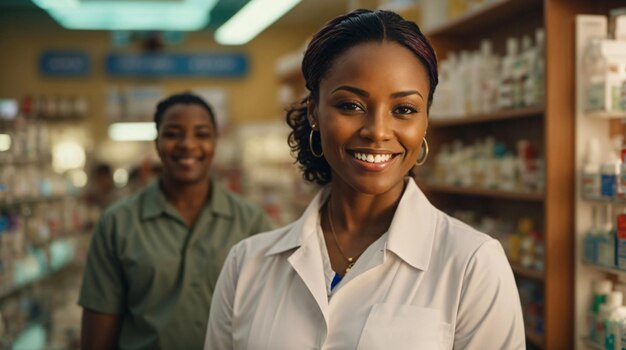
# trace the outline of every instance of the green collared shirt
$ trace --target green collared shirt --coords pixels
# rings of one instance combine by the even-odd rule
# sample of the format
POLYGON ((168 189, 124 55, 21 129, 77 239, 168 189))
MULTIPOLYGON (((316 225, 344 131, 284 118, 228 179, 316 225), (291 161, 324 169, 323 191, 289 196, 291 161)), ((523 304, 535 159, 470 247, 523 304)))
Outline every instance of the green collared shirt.
POLYGON ((98 312, 122 315, 122 323, 118 349, 202 349, 206 330, 212 294, 222 265, 231 247, 239 241, 253 234, 271 229, 273 225, 261 209, 228 191, 213 181, 211 197, 207 202, 193 227, 189 227, 177 210, 167 201, 156 180, 140 192, 114 205, 104 212, 93 235, 87 259, 79 303, 83 307, 98 312))

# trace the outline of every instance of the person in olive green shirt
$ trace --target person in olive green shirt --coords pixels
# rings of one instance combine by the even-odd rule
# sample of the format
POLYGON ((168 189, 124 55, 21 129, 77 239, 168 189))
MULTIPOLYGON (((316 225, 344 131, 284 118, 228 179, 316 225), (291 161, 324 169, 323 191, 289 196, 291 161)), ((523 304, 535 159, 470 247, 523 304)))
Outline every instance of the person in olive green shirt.
POLYGON ((84 350, 113 349, 202 349, 213 291, 222 265, 231 247, 239 241, 255 233, 266 231, 272 228, 271 222, 261 209, 226 190, 210 178, 210 165, 215 151, 217 130, 213 111, 205 101, 189 92, 170 96, 158 104, 155 119, 157 130, 156 148, 163 166, 162 177, 137 193, 113 205, 103 213, 93 235, 87 259, 79 301, 83 309, 81 344, 84 350))

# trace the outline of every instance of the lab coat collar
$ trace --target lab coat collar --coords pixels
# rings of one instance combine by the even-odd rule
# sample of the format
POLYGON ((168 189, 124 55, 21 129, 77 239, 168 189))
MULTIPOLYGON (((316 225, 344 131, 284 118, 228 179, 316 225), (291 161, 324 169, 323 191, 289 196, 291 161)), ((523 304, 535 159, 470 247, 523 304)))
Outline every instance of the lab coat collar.
MULTIPOLYGON (((389 235, 386 249, 392 252, 407 263, 415 268, 426 271, 429 265, 435 237, 437 219, 439 212, 428 200, 412 178, 407 178, 404 192, 395 213, 388 231, 389 235)), ((288 228, 286 234, 268 251, 267 255, 278 254, 301 246, 316 234, 315 230, 319 216, 319 211, 329 194, 330 186, 326 186, 313 199, 301 217, 288 228)))
POLYGON ((387 245, 387 249, 395 254, 407 263, 415 268, 425 271, 428 269, 434 242, 436 229, 437 219, 439 215, 439 211, 431 204, 412 178, 408 178, 403 195, 397 208, 389 228, 389 236, 387 245))
POLYGON ((284 252, 301 246, 306 241, 313 237, 314 239, 319 218, 319 210, 328 197, 330 187, 328 186, 318 192, 299 219, 286 228, 287 232, 281 238, 266 254, 267 256, 284 252))

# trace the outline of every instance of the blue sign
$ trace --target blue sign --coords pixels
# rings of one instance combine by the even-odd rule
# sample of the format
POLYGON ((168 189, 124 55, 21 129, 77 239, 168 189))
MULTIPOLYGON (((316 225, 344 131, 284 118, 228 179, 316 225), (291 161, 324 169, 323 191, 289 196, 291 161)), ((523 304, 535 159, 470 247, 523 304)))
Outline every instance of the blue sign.
POLYGON ((248 70, 248 63, 247 56, 243 54, 229 53, 180 54, 158 54, 109 54, 106 58, 106 70, 108 75, 121 77, 136 76, 143 77, 242 77, 246 75, 248 70))
POLYGON ((86 53, 77 51, 47 51, 42 53, 39 60, 39 70, 42 75, 62 77, 73 77, 84 76, 88 74, 90 70, 90 61, 89 57, 86 53))

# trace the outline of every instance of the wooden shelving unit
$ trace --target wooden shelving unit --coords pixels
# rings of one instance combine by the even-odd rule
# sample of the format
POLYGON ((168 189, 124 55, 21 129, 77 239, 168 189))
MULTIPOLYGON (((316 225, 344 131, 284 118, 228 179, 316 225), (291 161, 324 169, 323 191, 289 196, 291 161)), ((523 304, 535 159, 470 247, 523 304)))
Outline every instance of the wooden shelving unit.
POLYGON ((475 188, 463 188, 426 183, 420 185, 437 206, 437 198, 444 203, 453 205, 461 199, 485 210, 510 207, 509 212, 528 212, 538 213, 545 250, 545 271, 539 272, 512 265, 515 275, 539 282, 543 287, 545 333, 541 337, 527 331, 527 343, 546 349, 572 349, 574 344, 573 323, 574 238, 572 234, 574 227, 575 174, 574 167, 574 120, 570 116, 574 115, 574 45, 573 19, 585 2, 581 0, 499 0, 433 28, 428 28, 424 31, 437 50, 438 57, 445 58, 450 51, 477 50, 481 39, 488 38, 494 43, 495 52, 503 55, 506 38, 532 34, 537 27, 543 27, 546 35, 545 60, 546 64, 545 83, 545 105, 456 118, 431 118, 428 134, 432 158, 436 157, 440 146, 456 138, 470 142, 489 135, 515 144, 515 140, 530 139, 536 144, 545 161, 545 189, 542 193, 514 192, 475 188))
POLYGON ((474 124, 478 124, 505 121, 513 119, 529 118, 538 117, 542 117, 545 111, 545 107, 528 107, 530 108, 513 109, 498 111, 486 114, 479 114, 460 117, 456 116, 452 117, 448 117, 444 116, 436 117, 431 116, 431 120, 429 122, 429 127, 434 128, 438 128, 474 124))
POLYGON ((621 270, 616 268, 612 268, 598 265, 584 263, 584 267, 585 266, 599 272, 606 273, 612 275, 617 276, 621 278, 626 278, 626 270, 621 270))
POLYGON ((583 338, 583 343, 590 349, 604 350, 605 349, 603 345, 602 347, 602 344, 599 344, 587 338, 583 338))
POLYGON ((425 32, 428 37, 437 36, 464 36, 473 35, 483 30, 491 28, 505 23, 512 18, 533 10, 542 4, 542 0, 498 0, 469 12, 455 19, 432 28, 427 28, 425 32))
POLYGON ((530 343, 539 348, 544 348, 545 341, 544 337, 528 329, 526 329, 526 338, 529 344, 530 343))
POLYGON ((525 191, 511 191, 474 187, 467 187, 439 184, 426 181, 418 181, 420 188, 428 192, 434 192, 451 194, 484 197, 507 199, 521 201, 540 202, 544 201, 544 194, 540 193, 525 191))

